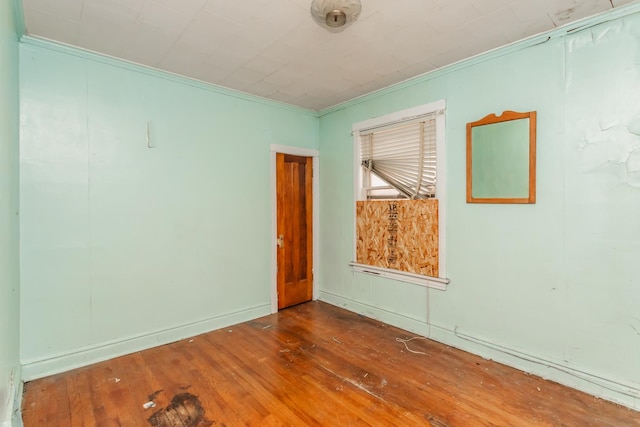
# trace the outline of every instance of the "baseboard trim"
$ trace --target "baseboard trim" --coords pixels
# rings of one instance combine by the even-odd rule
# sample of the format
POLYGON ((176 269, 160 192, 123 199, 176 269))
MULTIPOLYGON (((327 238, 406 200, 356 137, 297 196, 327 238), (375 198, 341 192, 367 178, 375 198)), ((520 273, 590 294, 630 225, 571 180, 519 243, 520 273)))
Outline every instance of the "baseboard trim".
POLYGON ((429 337, 429 327, 427 323, 398 313, 389 311, 382 308, 373 306, 363 303, 329 292, 320 290, 319 299, 328 303, 386 323, 418 334, 425 337, 429 337))
POLYGON ((531 354, 525 351, 496 344, 485 339, 460 332, 441 325, 429 324, 422 320, 413 318, 376 307, 327 291, 320 291, 320 300, 328 303, 418 334, 424 336, 441 343, 497 362, 543 378, 625 406, 635 410, 640 410, 640 387, 627 382, 611 379, 537 355, 531 354))
POLYGON ((22 380, 27 381, 63 372, 139 351, 174 342, 225 327, 254 319, 271 314, 271 304, 265 304, 254 307, 248 308, 173 328, 157 331, 150 333, 102 343, 73 350, 65 353, 54 355, 45 359, 22 361, 22 380))

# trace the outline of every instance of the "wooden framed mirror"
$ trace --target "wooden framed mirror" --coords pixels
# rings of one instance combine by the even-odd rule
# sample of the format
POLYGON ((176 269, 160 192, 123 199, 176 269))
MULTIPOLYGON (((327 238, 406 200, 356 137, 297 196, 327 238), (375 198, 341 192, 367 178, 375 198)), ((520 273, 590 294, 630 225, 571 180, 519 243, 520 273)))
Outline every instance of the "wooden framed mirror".
POLYGON ((466 195, 467 203, 507 203, 528 204, 535 203, 536 191, 536 111, 521 113, 506 110, 501 116, 491 114, 475 122, 467 123, 466 170, 466 195))

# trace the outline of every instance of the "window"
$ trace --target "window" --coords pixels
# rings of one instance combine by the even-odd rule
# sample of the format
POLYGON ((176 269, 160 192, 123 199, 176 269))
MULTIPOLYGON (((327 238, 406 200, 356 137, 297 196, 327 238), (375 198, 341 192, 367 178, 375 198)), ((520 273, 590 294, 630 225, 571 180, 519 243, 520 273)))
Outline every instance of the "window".
POLYGON ((355 166, 356 170, 355 195, 356 205, 355 224, 354 261, 351 265, 355 271, 441 289, 446 288, 445 229, 446 220, 444 111, 445 101, 428 104, 353 124, 355 166))
POLYGON ((379 199, 402 198, 419 199, 435 197, 436 189, 436 111, 415 119, 380 127, 360 131, 360 155, 362 171, 363 198, 370 199, 379 199))

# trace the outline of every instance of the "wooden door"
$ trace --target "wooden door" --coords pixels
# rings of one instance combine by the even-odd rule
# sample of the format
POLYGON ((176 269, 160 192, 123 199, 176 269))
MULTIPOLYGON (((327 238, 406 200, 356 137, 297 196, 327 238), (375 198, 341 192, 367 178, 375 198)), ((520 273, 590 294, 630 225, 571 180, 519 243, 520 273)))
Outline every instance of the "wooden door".
POLYGON ((313 292, 313 268, 312 261, 313 257, 312 220, 312 157, 305 157, 276 153, 277 213, 277 274, 278 308, 280 309, 311 300, 313 292))

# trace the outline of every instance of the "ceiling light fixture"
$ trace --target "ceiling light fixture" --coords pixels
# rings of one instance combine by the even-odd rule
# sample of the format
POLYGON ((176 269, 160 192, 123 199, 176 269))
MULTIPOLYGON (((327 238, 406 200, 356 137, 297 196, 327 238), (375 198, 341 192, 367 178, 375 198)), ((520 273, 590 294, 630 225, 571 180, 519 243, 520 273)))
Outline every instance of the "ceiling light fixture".
POLYGON ((357 19, 361 11, 361 4, 360 0, 312 0, 311 5, 310 12, 317 24, 331 32, 339 32, 343 30, 357 19))

